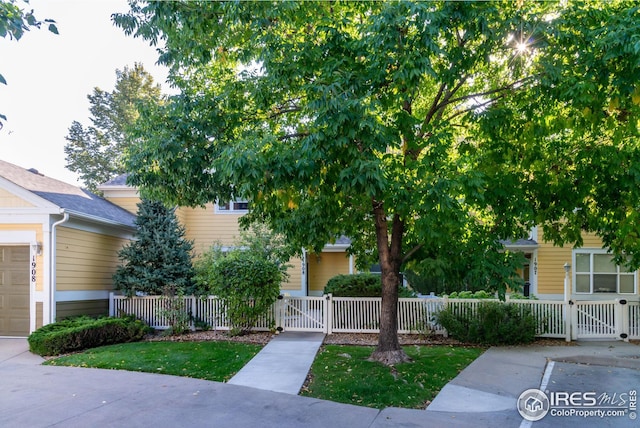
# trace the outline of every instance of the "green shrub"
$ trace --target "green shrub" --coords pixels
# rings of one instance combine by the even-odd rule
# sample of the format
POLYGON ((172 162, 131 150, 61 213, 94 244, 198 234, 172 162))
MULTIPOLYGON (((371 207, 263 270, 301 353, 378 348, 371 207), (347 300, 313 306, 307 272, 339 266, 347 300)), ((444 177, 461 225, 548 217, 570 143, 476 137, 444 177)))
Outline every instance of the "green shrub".
POLYGON ((436 317, 438 324, 445 328, 451 337, 464 342, 477 343, 488 345, 512 345, 532 342, 535 338, 537 323, 529 308, 513 304, 494 302, 482 302, 475 313, 469 307, 467 310, 455 309, 451 307, 440 311, 436 317))
MULTIPOLYGON (((380 297, 382 292, 381 277, 379 274, 361 273, 360 274, 338 275, 330 279, 324 289, 324 294, 331 294, 336 297, 380 297)), ((399 287, 399 297, 416 297, 416 294, 411 290, 404 287, 399 287)))
POLYGON ((56 355, 111 344, 136 341, 142 339, 151 329, 144 323, 132 317, 94 319, 87 317, 77 317, 46 325, 35 331, 28 338, 30 351, 41 356, 56 355))
POLYGON ((524 296, 523 294, 519 293, 512 293, 509 295, 509 299, 512 300, 538 300, 538 299, 535 295, 531 294, 528 296, 524 296))
POLYGON ((163 288, 163 293, 160 299, 160 306, 158 314, 167 320, 169 328, 162 333, 166 336, 171 335, 181 335, 190 331, 192 318, 186 307, 184 299, 184 292, 172 286, 168 285, 163 288))
POLYGON ((454 299, 495 299, 495 293, 490 293, 484 290, 480 290, 475 292, 469 291, 452 292, 448 296, 449 298, 454 299))
MULTIPOLYGON (((226 315, 231 327, 230 335, 238 335, 248 333, 255 326, 262 316, 267 314, 279 295, 280 291, 280 284, 283 279, 283 273, 277 263, 267 259, 262 255, 249 251, 234 250, 221 257, 207 257, 209 264, 198 264, 198 271, 197 280, 204 288, 208 288, 215 295, 225 301, 226 315)), ((271 320, 270 328, 274 326, 275 321, 271 320)))

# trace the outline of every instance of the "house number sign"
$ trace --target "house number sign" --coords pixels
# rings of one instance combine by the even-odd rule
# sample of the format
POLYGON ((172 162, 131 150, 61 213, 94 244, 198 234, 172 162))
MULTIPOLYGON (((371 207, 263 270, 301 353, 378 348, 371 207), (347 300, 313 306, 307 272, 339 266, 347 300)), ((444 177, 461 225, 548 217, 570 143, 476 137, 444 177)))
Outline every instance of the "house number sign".
POLYGON ((31 285, 35 287, 36 282, 37 264, 36 259, 36 255, 32 254, 30 273, 30 277, 31 285))

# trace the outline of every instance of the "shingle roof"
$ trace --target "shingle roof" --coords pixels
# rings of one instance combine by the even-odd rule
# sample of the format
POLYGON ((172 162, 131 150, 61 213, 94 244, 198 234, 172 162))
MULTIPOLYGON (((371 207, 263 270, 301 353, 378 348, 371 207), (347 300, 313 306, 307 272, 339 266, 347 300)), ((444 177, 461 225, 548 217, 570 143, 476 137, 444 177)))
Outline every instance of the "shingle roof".
POLYGON ((127 184, 126 182, 128 175, 129 174, 122 174, 118 176, 117 176, 103 184, 99 187, 108 186, 124 186, 127 184))
POLYGON ((72 185, 43 175, 34 170, 28 170, 4 161, 0 160, 0 176, 44 199, 64 209, 97 218, 109 222, 119 223, 126 226, 134 227, 135 215, 112 203, 88 191, 72 185))
POLYGON ((508 248, 522 248, 526 249, 529 248, 534 249, 538 247, 538 242, 532 239, 519 239, 515 241, 511 240, 500 240, 501 244, 508 248))

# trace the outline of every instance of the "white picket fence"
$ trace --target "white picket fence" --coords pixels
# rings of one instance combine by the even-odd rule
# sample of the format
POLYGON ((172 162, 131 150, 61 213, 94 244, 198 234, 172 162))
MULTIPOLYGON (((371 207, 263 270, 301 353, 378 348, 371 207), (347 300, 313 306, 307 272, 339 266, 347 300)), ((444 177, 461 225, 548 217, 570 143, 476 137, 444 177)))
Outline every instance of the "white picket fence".
MULTIPOLYGON (((640 302, 628 302, 622 298, 610 301, 581 301, 575 302, 528 300, 512 300, 508 302, 530 310, 538 322, 538 337, 564 338, 568 341, 578 339, 640 339, 640 302)), ((381 298, 351 298, 326 295, 321 297, 302 297, 280 296, 269 312, 259 322, 255 330, 264 331, 276 328, 281 331, 310 331, 327 333, 379 333, 381 298)), ((400 298, 398 304, 398 333, 431 333, 446 334, 445 330, 435 322, 435 315, 445 307, 456 313, 475 314, 480 303, 492 300, 432 298, 400 298)), ((167 301, 158 296, 134 297, 130 298, 110 293, 109 313, 112 317, 129 313, 143 320, 155 329, 167 329, 170 323, 163 311, 167 301)), ((197 320, 216 330, 226 330, 230 329, 223 302, 215 296, 200 298, 189 296, 183 298, 183 308, 192 317, 191 327, 195 328, 197 320)))

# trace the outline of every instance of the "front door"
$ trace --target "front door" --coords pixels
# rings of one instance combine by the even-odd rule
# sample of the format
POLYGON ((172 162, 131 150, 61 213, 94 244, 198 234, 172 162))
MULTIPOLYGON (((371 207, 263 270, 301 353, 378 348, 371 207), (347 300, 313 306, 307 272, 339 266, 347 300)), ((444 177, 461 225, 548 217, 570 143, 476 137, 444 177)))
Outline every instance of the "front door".
POLYGON ((29 260, 30 250, 28 246, 0 246, 0 336, 13 336, 26 337, 29 333, 30 303, 29 286, 29 260))

